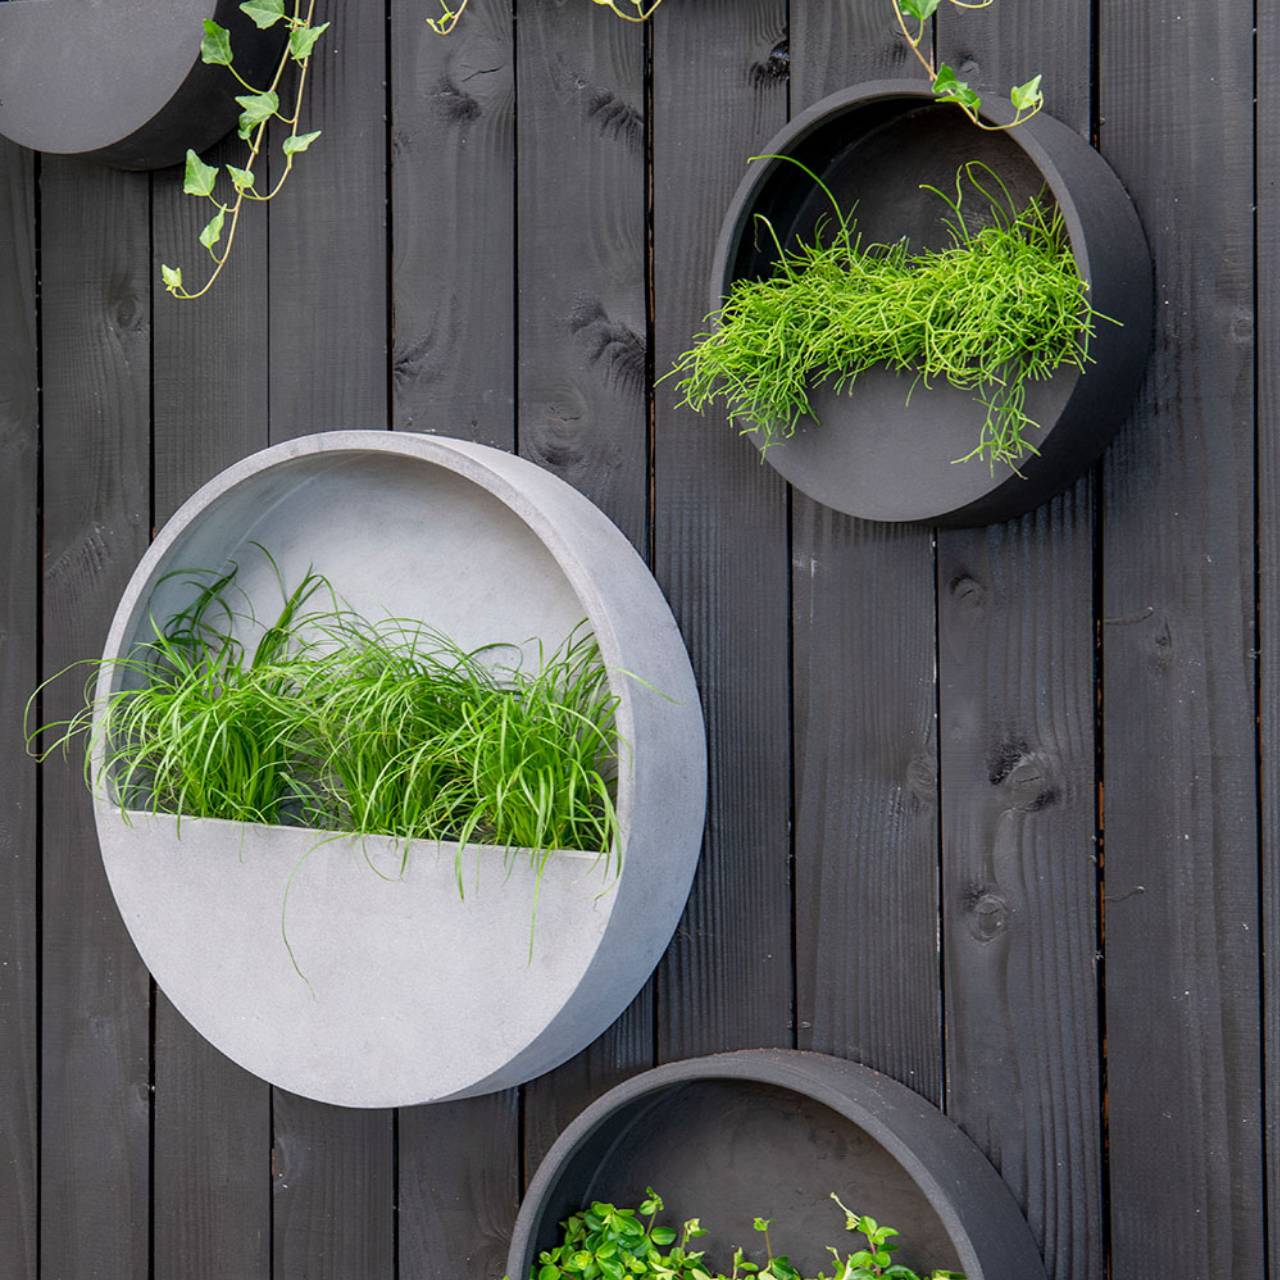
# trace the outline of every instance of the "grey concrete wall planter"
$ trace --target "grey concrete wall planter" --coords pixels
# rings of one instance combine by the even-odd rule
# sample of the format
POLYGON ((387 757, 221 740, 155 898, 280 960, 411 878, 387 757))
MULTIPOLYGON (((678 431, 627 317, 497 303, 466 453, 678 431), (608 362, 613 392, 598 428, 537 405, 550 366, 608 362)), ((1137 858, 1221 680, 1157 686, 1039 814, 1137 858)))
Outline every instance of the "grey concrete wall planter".
POLYGON ((595 1199, 635 1207, 651 1184, 664 1198, 671 1223, 698 1215, 709 1234, 698 1242, 713 1260, 728 1256, 735 1243, 751 1250, 753 1216, 771 1217, 773 1244, 808 1276, 831 1262, 824 1245, 846 1243, 842 1217, 827 1198, 833 1190, 852 1208, 899 1228, 905 1243, 896 1260, 916 1268, 948 1267, 973 1280, 1044 1280, 1046 1273, 1033 1238, 1009 1190, 976 1146, 938 1110, 902 1085, 863 1067, 829 1056, 785 1050, 750 1050, 673 1063, 632 1078, 600 1098, 568 1126, 539 1167, 521 1207, 508 1260, 510 1280, 527 1280, 538 1253, 557 1244, 560 1221, 595 1199))
POLYGON ((688 894, 701 842, 705 792, 705 740, 697 691, 679 632, 655 580, 620 531, 589 500, 532 463, 485 446, 419 434, 349 431, 312 436, 273 447, 228 469, 197 493, 161 531, 129 584, 109 633, 106 657, 123 656, 145 628, 148 611, 163 619, 187 603, 187 587, 169 571, 237 560, 248 595, 279 599, 268 565, 248 548, 252 540, 269 548, 292 583, 314 564, 365 615, 420 618, 466 645, 537 636, 557 643, 585 617, 594 631, 619 704, 621 876, 609 880, 593 854, 553 855, 543 878, 532 963, 528 950, 534 871, 518 858, 507 875, 501 850, 472 847, 465 853, 466 899, 458 898, 452 845, 414 844, 403 880, 381 880, 365 859, 394 868, 399 848, 392 840, 341 838, 321 844, 310 830, 119 813, 95 777, 96 815, 104 863, 125 922, 160 987, 200 1033, 248 1070, 300 1095, 351 1106, 405 1105, 496 1091, 535 1077, 575 1054, 608 1027, 641 988, 671 937, 688 894), (296 868, 288 898, 288 938, 313 991, 295 972, 281 935, 282 892, 296 868), (641 674, 654 689, 619 674, 641 674))
MULTIPOLYGON (((821 176, 846 211, 856 205, 858 225, 867 241, 895 241, 905 236, 917 247, 936 247, 943 238, 937 199, 919 190, 924 182, 948 191, 961 164, 981 159, 1001 174, 1020 203, 1046 186, 1064 214, 1074 255, 1097 310, 1122 322, 1122 328, 1100 322, 1087 374, 1066 370, 1028 390, 1028 413, 1044 428, 1033 435, 1042 456, 1026 459, 1023 478, 976 461, 953 466, 976 442, 982 414, 970 393, 942 384, 907 397, 913 378, 876 368, 863 375, 847 395, 819 387, 812 401, 821 424, 802 422, 795 437, 770 448, 766 458, 788 481, 813 498, 847 514, 880 521, 959 525, 985 524, 1023 514, 1068 486, 1098 457, 1122 421, 1140 380, 1151 341, 1153 290, 1150 256, 1138 217, 1121 184, 1101 156, 1072 129, 1043 113, 1007 133, 977 130, 955 107, 934 104, 927 83, 882 80, 835 93, 794 119, 761 152, 796 157, 821 176)), ((783 160, 753 163, 729 207, 718 244, 711 282, 712 309, 718 308, 732 280, 767 275, 773 266, 772 242, 755 233, 755 214, 767 215, 785 244, 811 235, 819 218, 830 215, 829 203, 806 175, 783 160)), ((992 122, 1005 122, 1010 112, 997 103, 984 113, 992 122)))
POLYGON ((239 90, 225 67, 204 64, 199 56, 204 19, 213 19, 231 30, 239 69, 252 83, 267 82, 280 47, 279 30, 260 31, 239 9, 238 0, 109 0, 90 4, 81 0, 10 0, 0 5, 0 135, 42 152, 87 155, 123 169, 153 169, 180 162, 188 147, 203 152, 233 127, 239 110, 233 98, 239 90))

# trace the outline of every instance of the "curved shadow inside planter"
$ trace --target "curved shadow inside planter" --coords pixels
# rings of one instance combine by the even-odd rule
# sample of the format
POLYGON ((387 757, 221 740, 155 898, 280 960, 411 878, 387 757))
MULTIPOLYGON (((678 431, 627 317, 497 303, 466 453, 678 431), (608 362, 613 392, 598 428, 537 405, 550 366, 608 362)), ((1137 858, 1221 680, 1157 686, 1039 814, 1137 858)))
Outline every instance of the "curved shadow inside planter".
POLYGON ((763 1244, 752 1228, 755 1215, 772 1218, 771 1243, 807 1275, 832 1264, 826 1245, 852 1252, 861 1240, 844 1230, 844 1215, 828 1197, 834 1191, 852 1208, 900 1230, 903 1247, 895 1259, 926 1274, 929 1267, 963 1271, 972 1280, 1045 1280, 1043 1262, 1011 1194, 975 1145, 938 1111, 907 1088, 868 1069, 824 1055, 786 1050, 749 1050, 672 1063, 632 1078, 601 1097, 568 1126, 537 1171, 520 1211, 508 1260, 510 1280, 527 1280, 540 1252, 558 1244, 562 1220, 597 1199, 635 1208, 651 1185, 665 1198, 664 1224, 674 1226, 695 1215, 709 1233, 697 1243, 716 1266, 727 1266, 736 1245, 759 1262, 763 1244))
POLYGON ((391 839, 121 812, 99 797, 98 831, 112 888, 140 953, 171 1000, 202 1034, 244 1067, 295 1093, 354 1106, 401 1105, 494 1091, 540 1074, 584 1047, 627 1006, 664 949, 687 896, 700 844, 705 763, 700 708, 682 643, 658 586, 620 532, 587 500, 533 464, 483 447, 431 437, 345 432, 293 441, 237 465, 197 494, 161 532, 122 601, 105 653, 120 655, 193 598, 197 588, 176 570, 242 565, 237 584, 269 622, 282 600, 275 570, 253 543, 268 549, 290 588, 311 568, 327 576, 345 603, 373 620, 387 616, 419 620, 468 647, 515 641, 536 667, 539 641, 552 649, 585 619, 595 633, 618 705, 621 876, 608 876, 596 850, 554 854, 542 876, 532 960, 528 950, 537 879, 526 854, 472 844, 462 857, 465 898, 458 896, 454 845, 415 842, 406 848, 391 839), (291 956, 281 935, 286 886, 291 956), (650 689, 624 672, 652 679, 650 689))

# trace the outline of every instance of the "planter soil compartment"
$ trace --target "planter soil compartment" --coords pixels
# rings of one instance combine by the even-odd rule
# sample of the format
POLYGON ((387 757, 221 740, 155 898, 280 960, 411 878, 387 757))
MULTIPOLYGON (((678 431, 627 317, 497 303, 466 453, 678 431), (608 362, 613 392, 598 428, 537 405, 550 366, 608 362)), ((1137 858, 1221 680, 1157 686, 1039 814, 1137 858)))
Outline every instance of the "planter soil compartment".
POLYGON ((532 956, 529 949, 535 873, 527 857, 471 842, 463 856, 464 899, 458 894, 454 845, 414 841, 400 879, 401 842, 385 837, 326 837, 313 830, 122 812, 102 795, 101 747, 95 763, 95 808, 103 858, 116 900, 142 957, 169 998, 198 1031, 241 1066, 292 1092, 341 1105, 377 1107, 413 1104, 503 1090, 549 1070, 585 1047, 614 1021, 646 981, 676 926, 689 890, 701 842, 705 791, 705 742, 699 701, 683 643, 659 587, 623 535, 595 506, 558 478, 519 458, 484 446, 421 434, 347 431, 307 437, 265 450, 222 473, 190 499, 159 534, 124 593, 109 636, 105 657, 117 659, 150 634, 148 616, 164 621, 188 605, 194 588, 173 570, 240 564, 237 583, 253 601, 280 599, 273 569, 252 543, 268 548, 287 582, 321 567, 350 606, 365 615, 421 619, 469 649, 496 640, 560 640, 586 618, 616 698, 621 875, 611 876, 594 852, 553 854, 543 872, 532 956), (306 981, 295 971, 282 937, 281 914, 288 884, 287 937, 306 981))
MULTIPOLYGON (((846 394, 824 385, 811 393, 817 418, 801 422, 794 437, 772 446, 765 458, 796 488, 837 511, 872 520, 965 526, 990 523, 1023 514, 1068 486, 1098 457, 1122 421, 1140 381, 1151 339, 1153 286, 1149 253, 1141 226, 1125 190, 1104 160, 1075 131, 1043 113, 1004 133, 979 130, 956 107, 934 103, 929 87, 913 80, 867 83, 835 94, 799 116, 761 150, 801 161, 826 183, 844 212, 852 211, 865 242, 908 241, 915 250, 944 247, 943 202, 920 187, 926 183, 950 192, 961 164, 982 161, 1001 175, 1018 207, 1044 188, 1062 211, 1072 250, 1094 308, 1122 325, 1099 320, 1086 373, 1066 368, 1028 389, 1027 414, 1041 425, 1027 434, 1041 453, 1018 464, 1025 478, 978 460, 957 464, 976 444, 984 412, 971 392, 940 383, 912 388, 915 377, 876 367, 861 375, 846 394)), ((772 239, 757 225, 756 214, 769 218, 785 248, 812 241, 818 224, 833 214, 827 197, 803 171, 782 159, 752 163, 724 221, 713 268, 710 303, 718 310, 734 279, 768 277, 777 258, 772 239)), ((982 115, 994 124, 1007 120, 1012 111, 993 103, 982 115)))
POLYGON ((234 127, 239 111, 234 95, 241 91, 225 66, 204 64, 200 54, 204 20, 212 19, 230 30, 239 70, 253 83, 269 81, 280 46, 280 29, 262 31, 240 11, 238 0, 19 0, 0 1, 0 135, 41 152, 87 155, 123 169, 154 169, 181 162, 188 146, 201 153, 234 127))
POLYGON ((824 1055, 759 1049, 677 1062, 637 1076, 606 1094, 574 1120, 552 1147, 531 1183, 516 1225, 507 1269, 511 1280, 527 1280, 538 1253, 558 1243, 560 1222, 595 1199, 634 1207, 651 1185, 665 1198, 665 1223, 697 1216, 709 1233, 697 1242, 711 1260, 728 1259, 735 1244, 757 1250, 751 1224, 755 1215, 771 1218, 773 1247, 808 1276, 831 1263, 824 1246, 848 1244, 842 1215, 827 1197, 834 1190, 851 1208, 899 1228, 904 1244, 895 1261, 917 1268, 948 1267, 973 1280, 1045 1280, 1043 1261, 1011 1193, 977 1147, 942 1113, 902 1085, 863 1067, 824 1055))

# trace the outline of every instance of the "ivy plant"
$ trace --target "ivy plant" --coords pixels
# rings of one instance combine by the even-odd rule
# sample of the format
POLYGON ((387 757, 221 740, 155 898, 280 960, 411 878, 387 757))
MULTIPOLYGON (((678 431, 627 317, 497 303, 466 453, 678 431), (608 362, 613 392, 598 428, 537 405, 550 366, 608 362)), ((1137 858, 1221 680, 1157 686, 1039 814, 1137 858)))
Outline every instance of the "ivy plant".
POLYGON ((181 267, 161 265, 162 282, 169 293, 180 300, 194 300, 209 292, 230 259, 242 213, 247 203, 267 203, 278 195, 292 172, 296 156, 308 150, 320 136, 320 131, 301 132, 300 125, 309 67, 316 45, 330 24, 314 24, 316 0, 292 0, 291 10, 284 0, 245 0, 239 8, 263 31, 283 23, 288 31, 274 74, 265 88, 253 85, 236 69, 230 31, 213 20, 205 20, 201 54, 204 63, 225 67, 244 92, 235 97, 240 109, 238 136, 248 147, 241 165, 226 164, 226 182, 218 166, 208 165, 192 150, 187 150, 183 193, 210 203, 214 211, 197 238, 213 264, 203 284, 193 290, 185 283, 181 267), (284 165, 275 183, 260 191, 258 169, 265 164, 264 150, 272 121, 278 121, 288 129, 281 144, 284 165), (298 67, 290 111, 281 106, 282 83, 291 64, 298 67))
MULTIPOLYGON (((1035 115, 1043 106, 1040 73, 1010 91, 1010 101, 1015 113, 1014 118, 1005 124, 991 124, 981 118, 982 97, 967 82, 960 79, 955 69, 947 63, 937 63, 923 49, 931 21, 943 0, 891 0, 898 25, 912 53, 929 77, 933 93, 938 101, 959 106, 974 125, 990 132, 1013 128, 1035 115)), ((947 0, 953 7, 960 10, 978 10, 990 7, 994 0, 947 0)))
MULTIPOLYGON (((662 0, 591 0, 596 4, 607 8, 622 20, 634 23, 645 23, 661 5, 662 0)), ((429 26, 437 35, 445 36, 453 31, 471 1, 461 0, 456 9, 446 0, 440 0, 442 11, 438 17, 426 19, 429 26)))
MULTIPOLYGON (((770 1236, 771 1219, 756 1217, 753 1228, 762 1239, 764 1258, 753 1262, 742 1248, 734 1249, 727 1273, 690 1245, 706 1233, 697 1217, 684 1222, 680 1229, 658 1223, 665 1206, 660 1195, 648 1187, 645 1199, 636 1210, 598 1201, 564 1221, 560 1244, 540 1254, 530 1273, 530 1280, 806 1280, 786 1256, 774 1253, 770 1236)), ((811 1280, 964 1280, 958 1273, 935 1269, 924 1276, 893 1260, 900 1243, 898 1231, 850 1209, 833 1193, 831 1198, 844 1213, 846 1229, 862 1237, 859 1247, 845 1251, 828 1248, 834 1262, 831 1275, 822 1270, 811 1280)))

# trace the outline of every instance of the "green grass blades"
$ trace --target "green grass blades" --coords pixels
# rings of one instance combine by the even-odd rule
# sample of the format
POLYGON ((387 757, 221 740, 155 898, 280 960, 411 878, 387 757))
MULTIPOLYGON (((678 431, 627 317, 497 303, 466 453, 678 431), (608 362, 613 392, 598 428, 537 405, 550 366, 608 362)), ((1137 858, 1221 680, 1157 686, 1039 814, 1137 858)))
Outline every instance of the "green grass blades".
POLYGON ((496 645, 469 652, 416 620, 370 621, 341 606, 326 578, 311 572, 290 592, 281 581, 281 608, 269 624, 258 621, 237 588, 235 568, 223 573, 183 573, 196 592, 194 603, 162 626, 152 619, 152 637, 119 662, 91 662, 84 706, 68 721, 30 728, 40 689, 28 705, 28 746, 40 759, 81 739, 102 752, 111 793, 122 809, 314 827, 329 831, 529 849, 539 873, 555 850, 591 851, 612 860, 619 846, 614 796, 617 757, 616 706, 594 638, 580 628, 557 649, 526 662, 519 646, 496 645), (97 686, 110 681, 97 722, 93 713, 97 686))
MULTIPOLYGON (((757 1250, 735 1249, 730 1260, 710 1260, 704 1251, 690 1246, 707 1233, 697 1218, 685 1221, 679 1229, 658 1222, 665 1206, 661 1196, 650 1187, 637 1210, 597 1201, 563 1221, 561 1243, 540 1253, 528 1280, 717 1280, 802 1280, 801 1273, 786 1256, 775 1254, 770 1237, 771 1220, 757 1217, 752 1225, 760 1238, 757 1250)), ((965 1280, 959 1273, 934 1269, 924 1276, 893 1260, 900 1244, 898 1231, 848 1209, 833 1192, 831 1198, 844 1214, 846 1230, 861 1237, 857 1248, 844 1251, 828 1247, 834 1265, 831 1276, 820 1270, 812 1280, 965 1280)))
POLYGON ((949 243, 942 249, 913 252, 906 243, 864 245, 852 216, 843 212, 818 177, 794 160, 830 197, 836 216, 817 231, 815 242, 784 252, 779 245, 776 272, 764 280, 736 280, 713 325, 673 367, 683 404, 699 412, 718 400, 741 431, 757 433, 764 450, 793 434, 800 419, 814 416, 808 391, 826 382, 849 391, 862 373, 876 365, 914 374, 926 386, 938 378, 973 393, 986 412, 975 447, 966 457, 1012 468, 1037 449, 1027 433, 1038 426, 1025 411, 1027 387, 1066 366, 1084 371, 1098 318, 1072 255, 1061 212, 1042 194, 1018 208, 997 174, 975 161, 960 168, 953 193, 923 188, 938 198, 949 243))

